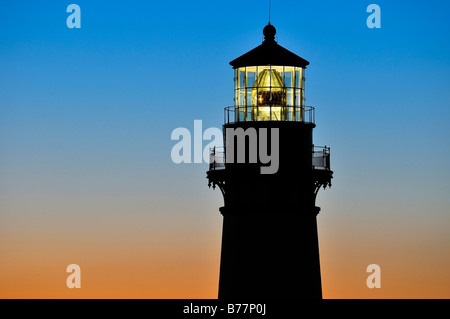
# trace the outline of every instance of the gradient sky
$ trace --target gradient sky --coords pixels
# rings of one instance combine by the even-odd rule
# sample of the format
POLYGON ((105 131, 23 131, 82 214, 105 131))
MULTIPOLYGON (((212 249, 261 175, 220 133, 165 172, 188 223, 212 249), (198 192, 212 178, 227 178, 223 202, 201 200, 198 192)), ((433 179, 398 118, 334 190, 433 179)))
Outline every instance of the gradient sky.
MULTIPOLYGON (((172 130, 180 126, 193 130, 194 119, 203 119, 203 127, 222 127, 223 108, 233 104, 233 72, 228 62, 260 44, 268 18, 267 1, 3 1, 0 10, 0 298, 217 298, 222 217, 217 209, 223 204, 220 191, 207 189, 206 164, 174 164, 170 157, 172 130), (81 265, 81 289, 66 288, 66 266, 73 263, 81 265), (73 2, 81 6, 81 29, 66 28, 67 6, 73 2)), ((306 104, 316 106, 315 145, 331 145, 331 164, 334 172, 333 187, 319 193, 317 205, 322 208, 318 221, 324 298, 450 298, 450 198, 448 188, 450 177, 450 42, 449 1, 298 1, 276 0, 272 2, 271 22, 277 29, 278 43, 311 62, 306 73, 306 104), (375 263, 381 265, 381 289, 366 288, 366 266, 375 263), (381 29, 368 29, 366 7, 373 2, 381 6, 381 29)))

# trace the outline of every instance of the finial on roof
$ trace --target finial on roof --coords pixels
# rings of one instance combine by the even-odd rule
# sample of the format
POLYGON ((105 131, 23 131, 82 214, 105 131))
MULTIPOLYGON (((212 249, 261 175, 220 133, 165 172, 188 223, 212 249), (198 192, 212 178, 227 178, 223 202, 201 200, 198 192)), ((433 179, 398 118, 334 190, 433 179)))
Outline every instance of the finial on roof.
POLYGON ((264 42, 268 42, 275 41, 276 28, 272 25, 271 25, 269 21, 268 25, 265 26, 263 30, 264 38, 265 39, 264 42))

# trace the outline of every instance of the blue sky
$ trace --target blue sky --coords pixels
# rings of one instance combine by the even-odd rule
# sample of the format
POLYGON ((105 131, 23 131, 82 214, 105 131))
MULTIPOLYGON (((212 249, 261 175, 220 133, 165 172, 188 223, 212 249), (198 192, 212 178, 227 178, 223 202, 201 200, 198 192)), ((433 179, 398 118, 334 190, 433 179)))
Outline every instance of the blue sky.
MULTIPOLYGON (((203 119, 204 127, 221 125, 223 108, 232 104, 232 72, 229 61, 261 43, 263 26, 267 23, 267 6, 258 1, 232 2, 176 2, 172 3, 137 1, 131 3, 78 1, 82 11, 82 29, 68 29, 65 23, 67 4, 60 1, 30 2, 21 3, 11 2, 3 5, 1 16, 1 56, 2 141, 5 147, 14 149, 18 158, 34 159, 27 167, 38 165, 40 155, 61 157, 55 164, 86 158, 86 162, 107 158, 111 165, 121 165, 130 161, 138 161, 142 170, 148 170, 147 161, 153 158, 156 166, 172 169, 167 156, 171 147, 170 132, 177 127, 193 127, 193 119, 203 119)), ((445 172, 448 155, 448 91, 449 58, 448 24, 445 14, 449 4, 433 1, 424 5, 411 1, 379 2, 382 12, 382 29, 368 29, 366 23, 368 2, 355 1, 319 3, 276 1, 272 5, 272 22, 277 28, 278 43, 312 62, 307 71, 307 104, 315 106, 317 119, 316 144, 330 144, 335 150, 333 163, 349 163, 348 157, 364 168, 371 161, 370 170, 375 172, 396 167, 423 172, 440 165, 445 172), (431 157, 434 165, 427 164, 431 157)), ((85 164, 96 171, 98 162, 85 164)), ((14 152, 8 152, 11 162, 15 162, 14 152)))

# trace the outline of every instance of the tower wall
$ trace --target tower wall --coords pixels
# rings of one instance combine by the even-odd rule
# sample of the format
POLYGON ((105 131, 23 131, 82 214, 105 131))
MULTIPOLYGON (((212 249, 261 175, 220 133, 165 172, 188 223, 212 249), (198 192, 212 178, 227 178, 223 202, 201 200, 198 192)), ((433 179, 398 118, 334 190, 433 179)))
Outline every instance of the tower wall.
MULTIPOLYGON (((245 128, 254 127, 258 133, 258 143, 260 138, 259 128, 279 128, 279 166, 276 174, 260 174, 260 163, 238 163, 230 164, 228 157, 224 175, 224 206, 220 210, 223 215, 223 225, 219 295, 220 299, 235 298, 287 299, 306 298, 321 298, 321 285, 316 216, 319 209, 315 208, 314 181, 312 170, 312 131, 315 124, 298 122, 244 122, 224 125, 224 136, 227 141, 226 128, 245 128)), ((270 144, 270 135, 267 142, 270 144)))

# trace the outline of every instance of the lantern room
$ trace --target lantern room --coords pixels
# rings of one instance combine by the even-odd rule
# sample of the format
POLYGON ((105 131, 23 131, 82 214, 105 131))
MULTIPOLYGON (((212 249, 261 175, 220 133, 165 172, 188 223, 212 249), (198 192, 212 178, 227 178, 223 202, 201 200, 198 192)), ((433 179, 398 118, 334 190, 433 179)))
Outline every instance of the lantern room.
POLYGON ((234 99, 234 106, 226 109, 226 116, 230 120, 230 112, 234 113, 234 122, 255 121, 305 121, 305 110, 311 118, 313 107, 305 107, 305 70, 309 62, 279 45, 275 42, 276 28, 269 23, 264 29, 263 33, 265 38, 262 44, 238 58, 230 62, 234 69, 234 86, 235 90, 234 99))

